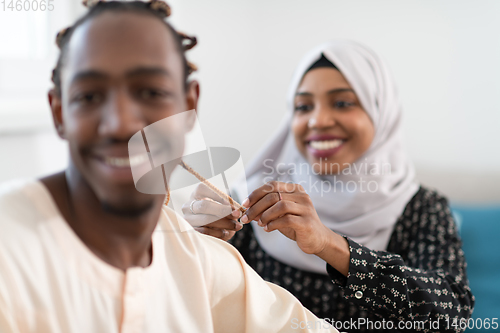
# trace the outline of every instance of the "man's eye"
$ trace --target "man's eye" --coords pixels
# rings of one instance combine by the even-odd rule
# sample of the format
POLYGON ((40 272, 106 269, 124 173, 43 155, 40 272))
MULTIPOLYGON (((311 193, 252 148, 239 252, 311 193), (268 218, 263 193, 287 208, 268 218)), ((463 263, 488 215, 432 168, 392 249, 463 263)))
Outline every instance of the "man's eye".
POLYGON ((143 89, 139 91, 139 97, 145 100, 153 100, 166 97, 168 95, 166 92, 154 89, 143 89))
POLYGON ((104 97, 102 94, 98 93, 84 93, 78 95, 74 98, 74 102, 75 101, 82 104, 95 104, 99 103, 103 101, 104 97))
POLYGON ((294 109, 295 111, 300 112, 307 112, 313 109, 313 106, 311 105, 296 105, 294 109))

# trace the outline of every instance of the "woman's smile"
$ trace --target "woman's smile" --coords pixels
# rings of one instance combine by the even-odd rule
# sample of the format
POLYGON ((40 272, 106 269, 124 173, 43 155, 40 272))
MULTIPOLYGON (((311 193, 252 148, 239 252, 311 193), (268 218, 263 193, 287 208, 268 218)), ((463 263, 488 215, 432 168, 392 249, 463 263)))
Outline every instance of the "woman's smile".
POLYGON ((334 155, 341 150, 347 140, 344 138, 333 135, 325 134, 323 135, 312 135, 307 138, 305 142, 307 149, 308 153, 317 158, 326 158, 334 155))
POLYGON ((310 164, 315 166, 315 171, 321 173, 339 173, 343 168, 359 159, 369 148, 374 136, 374 127, 370 117, 362 107, 354 91, 342 74, 335 68, 315 68, 305 74, 297 90, 295 97, 294 115, 292 123, 292 130, 297 148, 310 164))

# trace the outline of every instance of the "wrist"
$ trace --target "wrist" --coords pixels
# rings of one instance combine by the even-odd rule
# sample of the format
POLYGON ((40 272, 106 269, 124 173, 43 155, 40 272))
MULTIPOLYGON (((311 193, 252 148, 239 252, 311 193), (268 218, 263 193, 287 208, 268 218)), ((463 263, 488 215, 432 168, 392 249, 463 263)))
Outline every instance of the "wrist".
POLYGON ((349 243, 345 238, 329 229, 328 230, 328 237, 325 245, 321 251, 315 254, 326 262, 338 271, 345 276, 347 276, 349 270, 350 254, 349 243))

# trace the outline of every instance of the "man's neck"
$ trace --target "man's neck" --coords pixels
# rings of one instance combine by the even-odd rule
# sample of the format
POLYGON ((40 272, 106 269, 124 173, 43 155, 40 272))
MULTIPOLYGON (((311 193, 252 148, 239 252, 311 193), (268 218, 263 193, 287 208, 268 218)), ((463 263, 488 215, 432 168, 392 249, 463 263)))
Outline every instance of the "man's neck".
POLYGON ((70 177, 62 172, 41 180, 51 193, 61 213, 71 228, 93 253, 109 264, 124 271, 128 268, 136 266, 144 267, 149 266, 152 261, 152 243, 151 238, 159 217, 162 204, 162 200, 155 198, 153 205, 148 209, 138 216, 130 217, 119 216, 105 211, 95 194, 87 183, 76 177, 70 177))

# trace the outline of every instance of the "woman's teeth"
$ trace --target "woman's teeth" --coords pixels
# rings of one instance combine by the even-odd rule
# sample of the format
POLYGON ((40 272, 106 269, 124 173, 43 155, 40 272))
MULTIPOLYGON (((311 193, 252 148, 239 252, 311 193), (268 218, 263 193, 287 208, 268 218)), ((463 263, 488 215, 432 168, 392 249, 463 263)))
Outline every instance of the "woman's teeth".
POLYGON ((117 157, 106 157, 105 159, 105 163, 111 166, 116 167, 133 167, 139 165, 143 163, 147 160, 147 155, 141 154, 143 155, 136 155, 129 158, 125 157, 121 158, 117 157))
POLYGON ((338 139, 336 140, 314 141, 310 141, 309 144, 311 147, 317 150, 324 150, 333 149, 339 147, 343 142, 343 140, 338 139))

